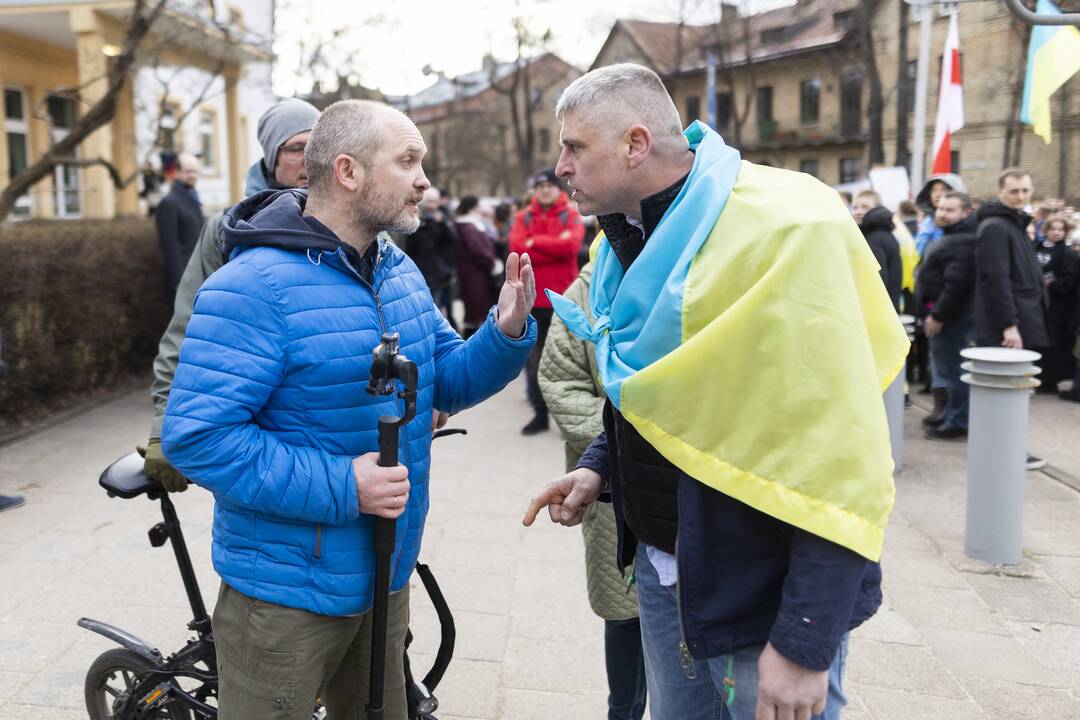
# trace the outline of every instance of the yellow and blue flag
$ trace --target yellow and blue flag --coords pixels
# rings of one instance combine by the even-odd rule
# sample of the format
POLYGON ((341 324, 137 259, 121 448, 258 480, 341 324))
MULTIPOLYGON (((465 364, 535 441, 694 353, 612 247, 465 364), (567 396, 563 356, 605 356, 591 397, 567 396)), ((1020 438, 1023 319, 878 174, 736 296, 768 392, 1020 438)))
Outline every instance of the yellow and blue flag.
POLYGON ((588 298, 595 322, 571 301, 548 291, 555 310, 574 334, 594 344, 601 385, 613 405, 664 457, 697 481, 788 523, 877 561, 894 495, 891 451, 882 393, 903 366, 909 344, 879 275, 879 268, 867 244, 836 193, 808 175, 747 163, 709 127, 696 120, 684 133, 696 157, 689 177, 635 262, 625 271, 602 233, 593 246, 594 272, 588 298))
MULTIPOLYGON (((1032 28, 1021 111, 1021 122, 1032 126, 1034 134, 1040 136, 1047 145, 1052 142, 1050 99, 1054 92, 1080 70, 1080 30, 1072 26, 1057 26, 1037 25, 1032 28)), ((1036 12, 1042 15, 1060 15, 1060 10, 1049 0, 1038 0, 1036 12)))

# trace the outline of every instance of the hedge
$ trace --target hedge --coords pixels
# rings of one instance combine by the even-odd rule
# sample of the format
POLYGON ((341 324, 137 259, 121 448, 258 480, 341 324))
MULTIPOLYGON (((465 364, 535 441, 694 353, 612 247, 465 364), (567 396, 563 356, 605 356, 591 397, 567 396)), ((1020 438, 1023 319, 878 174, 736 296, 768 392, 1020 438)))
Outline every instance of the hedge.
POLYGON ((142 217, 111 220, 35 221, 0 227, 0 332, 3 338, 3 359, 8 365, 7 375, 0 380, 0 439, 5 428, 33 421, 84 398, 101 394, 139 374, 148 377, 158 342, 169 316, 161 288, 160 256, 153 222, 142 217))

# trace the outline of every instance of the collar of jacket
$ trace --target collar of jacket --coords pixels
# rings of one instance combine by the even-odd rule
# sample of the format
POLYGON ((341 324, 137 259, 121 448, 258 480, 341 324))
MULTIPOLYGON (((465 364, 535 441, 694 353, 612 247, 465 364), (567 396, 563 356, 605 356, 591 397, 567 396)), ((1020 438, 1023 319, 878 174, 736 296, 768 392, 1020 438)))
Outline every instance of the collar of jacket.
POLYGON ((670 206, 678 195, 689 176, 689 172, 669 187, 640 200, 642 228, 631 223, 623 213, 615 213, 599 216, 597 220, 621 264, 626 270, 641 252, 645 243, 659 224, 670 206))

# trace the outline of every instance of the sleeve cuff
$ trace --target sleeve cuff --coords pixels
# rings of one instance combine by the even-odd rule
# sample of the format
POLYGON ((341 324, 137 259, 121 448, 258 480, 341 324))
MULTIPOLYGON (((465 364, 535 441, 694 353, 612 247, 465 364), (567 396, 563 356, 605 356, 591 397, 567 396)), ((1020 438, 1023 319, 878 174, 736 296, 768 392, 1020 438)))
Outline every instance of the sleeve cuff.
POLYGON ((822 632, 814 626, 789 617, 779 616, 770 631, 769 643, 783 656, 790 661, 808 669, 819 672, 828 670, 836 656, 842 641, 842 636, 832 636, 822 632))

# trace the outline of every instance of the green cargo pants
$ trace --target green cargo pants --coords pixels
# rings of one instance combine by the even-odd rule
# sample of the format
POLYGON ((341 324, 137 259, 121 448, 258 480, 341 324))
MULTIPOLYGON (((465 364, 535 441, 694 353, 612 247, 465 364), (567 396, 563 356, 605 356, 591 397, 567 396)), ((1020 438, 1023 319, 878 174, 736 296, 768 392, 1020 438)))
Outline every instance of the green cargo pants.
MULTIPOLYGON (((336 720, 367 720, 366 706, 369 696, 372 613, 347 617, 326 616, 261 601, 245 595, 222 582, 212 620, 219 672, 219 720, 310 720, 317 698, 327 707, 327 717, 336 720)), ((409 587, 391 595, 388 612, 385 700, 385 720, 407 720, 402 650, 409 621, 409 587)))

